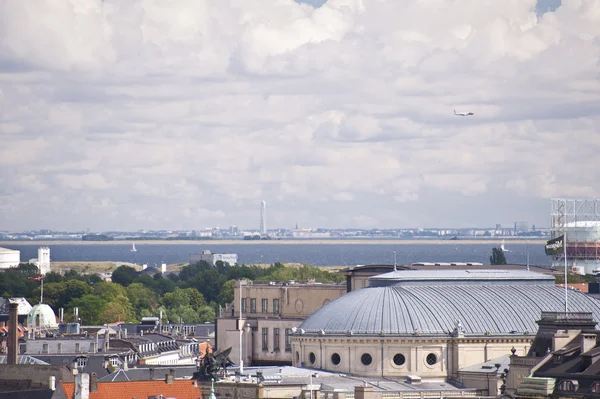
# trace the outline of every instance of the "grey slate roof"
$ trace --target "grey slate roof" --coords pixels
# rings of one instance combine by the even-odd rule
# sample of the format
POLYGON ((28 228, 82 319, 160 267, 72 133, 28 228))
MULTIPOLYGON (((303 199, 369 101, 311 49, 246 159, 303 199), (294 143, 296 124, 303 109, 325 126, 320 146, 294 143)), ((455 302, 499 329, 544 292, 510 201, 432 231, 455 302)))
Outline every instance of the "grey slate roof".
MULTIPOLYGON (((419 285, 376 287, 369 287, 354 291, 338 298, 317 310, 300 325, 299 330, 309 334, 320 334, 322 329, 325 334, 356 334, 377 335, 382 332, 387 335, 448 335, 454 330, 456 321, 461 321, 465 335, 506 334, 536 334, 538 327, 536 321, 540 319, 542 311, 564 311, 564 289, 551 284, 534 284, 525 285, 419 285)), ((569 291, 569 311, 592 312, 595 321, 600 320, 600 302, 582 293, 569 291)))

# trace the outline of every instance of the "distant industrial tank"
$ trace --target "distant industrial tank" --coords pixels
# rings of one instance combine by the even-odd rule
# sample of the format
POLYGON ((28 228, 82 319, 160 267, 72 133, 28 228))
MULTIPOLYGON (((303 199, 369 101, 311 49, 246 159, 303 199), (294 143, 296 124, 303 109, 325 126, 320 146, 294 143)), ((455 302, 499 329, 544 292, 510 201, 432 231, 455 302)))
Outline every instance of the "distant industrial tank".
POLYGON ((5 269, 18 266, 20 262, 20 250, 13 250, 4 248, 0 248, 0 269, 5 269))
MULTIPOLYGON (((555 238, 566 234, 566 249, 567 265, 574 272, 581 274, 600 274, 600 199, 560 199, 556 198, 551 200, 551 237, 555 238)), ((552 257, 552 267, 563 267, 565 262, 564 254, 557 254, 552 257)))

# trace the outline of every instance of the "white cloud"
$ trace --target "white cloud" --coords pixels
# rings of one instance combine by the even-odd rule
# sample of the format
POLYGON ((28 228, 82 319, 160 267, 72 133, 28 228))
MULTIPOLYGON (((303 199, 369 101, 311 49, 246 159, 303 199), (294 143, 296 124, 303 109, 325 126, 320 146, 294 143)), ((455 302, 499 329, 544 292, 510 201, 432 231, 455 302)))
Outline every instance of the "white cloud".
POLYGON ((168 3, 157 0, 38 0, 0 3, 0 179, 1 227, 11 229, 44 227, 109 229, 188 228, 235 224, 244 228, 257 228, 258 202, 267 199, 270 226, 360 227, 483 225, 526 219, 541 226, 547 224, 548 198, 555 196, 600 196, 600 182, 595 178, 600 128, 600 0, 565 0, 556 11, 537 15, 535 0, 424 1, 362 0, 330 0, 318 9, 291 1, 179 0, 168 3), (474 117, 454 117, 451 109, 474 111, 474 117), (471 204, 463 213, 455 210, 466 203, 471 204))

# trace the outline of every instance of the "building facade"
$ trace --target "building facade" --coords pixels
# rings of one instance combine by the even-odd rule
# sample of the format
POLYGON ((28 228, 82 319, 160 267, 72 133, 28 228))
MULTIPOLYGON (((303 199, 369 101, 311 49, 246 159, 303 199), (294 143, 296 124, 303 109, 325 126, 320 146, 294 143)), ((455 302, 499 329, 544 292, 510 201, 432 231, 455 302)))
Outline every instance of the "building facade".
POLYGON ((216 345, 221 350, 232 347, 230 357, 235 364, 239 364, 240 356, 240 334, 242 338, 242 355, 245 365, 276 364, 290 364, 292 360, 291 333, 293 329, 301 324, 303 320, 319 308, 346 293, 346 284, 294 283, 296 282, 282 283, 269 282, 265 283, 253 283, 237 280, 233 304, 225 309, 224 314, 217 318, 216 329, 216 345), (240 322, 240 304, 242 313, 240 322), (240 333, 240 326, 244 328, 240 333))
POLYGON ((191 264, 196 263, 200 261, 205 261, 211 265, 215 266, 218 261, 223 261, 221 262, 227 263, 231 266, 235 266, 238 261, 238 254, 214 254, 209 250, 204 250, 199 253, 195 253, 190 255, 189 263, 191 264))

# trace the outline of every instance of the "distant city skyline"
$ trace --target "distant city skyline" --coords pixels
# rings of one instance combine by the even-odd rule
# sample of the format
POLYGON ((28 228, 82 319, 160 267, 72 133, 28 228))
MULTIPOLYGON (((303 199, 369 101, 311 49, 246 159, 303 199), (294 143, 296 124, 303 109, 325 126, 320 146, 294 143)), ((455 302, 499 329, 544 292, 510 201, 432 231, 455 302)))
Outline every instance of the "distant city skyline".
POLYGON ((267 227, 373 228, 454 226, 458 228, 503 225, 522 219, 543 227, 549 225, 550 197, 600 198, 600 180, 596 178, 600 113, 597 56, 600 52, 600 16, 593 11, 592 2, 462 0, 459 8, 453 2, 350 0, 306 0, 277 2, 233 1, 172 0, 167 6, 145 1, 58 0, 50 2, 11 1, 0 6, 0 230, 21 230, 48 227, 65 230, 195 229, 199 226, 239 226, 244 229, 258 229, 260 200, 268 202, 267 227), (468 117, 454 116, 453 109, 475 113, 468 117))

